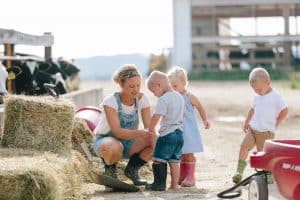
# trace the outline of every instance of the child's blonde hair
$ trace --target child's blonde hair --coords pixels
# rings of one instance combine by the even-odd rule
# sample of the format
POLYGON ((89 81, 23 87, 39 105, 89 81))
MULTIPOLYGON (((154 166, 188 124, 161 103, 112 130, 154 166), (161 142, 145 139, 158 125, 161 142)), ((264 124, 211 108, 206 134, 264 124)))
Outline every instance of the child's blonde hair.
POLYGON ((131 64, 124 64, 115 71, 112 77, 112 78, 116 83, 121 85, 125 83, 127 79, 131 78, 135 76, 140 76, 141 78, 141 75, 136 66, 137 65, 131 64))
POLYGON ((185 83, 185 87, 188 83, 188 80, 186 71, 184 71, 186 70, 178 66, 176 66, 172 67, 168 72, 167 75, 169 79, 178 79, 184 82, 185 83))
POLYGON ((253 83, 257 81, 270 81, 270 76, 266 69, 260 67, 256 67, 258 68, 255 68, 250 72, 249 77, 249 82, 252 83, 253 83))
POLYGON ((148 89, 152 89, 151 88, 153 84, 158 82, 162 84, 163 87, 168 88, 170 85, 169 80, 166 74, 162 72, 155 70, 153 71, 152 71, 146 80, 146 84, 148 89))

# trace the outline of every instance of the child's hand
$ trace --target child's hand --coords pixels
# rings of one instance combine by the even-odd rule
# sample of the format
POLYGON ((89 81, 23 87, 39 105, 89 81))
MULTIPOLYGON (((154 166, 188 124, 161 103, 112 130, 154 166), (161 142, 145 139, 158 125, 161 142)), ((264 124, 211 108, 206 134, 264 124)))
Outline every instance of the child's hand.
POLYGON ((205 129, 209 129, 210 128, 210 124, 209 121, 205 120, 207 121, 204 121, 204 125, 205 129))
POLYGON ((154 131, 150 131, 150 129, 148 132, 150 139, 151 148, 154 148, 155 143, 157 136, 157 135, 154 131))
POLYGON ((249 123, 244 123, 243 128, 244 133, 247 133, 249 129, 249 123))

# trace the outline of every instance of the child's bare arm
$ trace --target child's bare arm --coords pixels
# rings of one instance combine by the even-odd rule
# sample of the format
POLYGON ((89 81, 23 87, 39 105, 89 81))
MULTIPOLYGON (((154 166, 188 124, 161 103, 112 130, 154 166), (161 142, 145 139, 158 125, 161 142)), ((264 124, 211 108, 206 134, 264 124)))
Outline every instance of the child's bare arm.
POLYGON ((198 111, 201 117, 205 127, 205 129, 208 129, 210 126, 210 124, 207 118, 207 115, 205 110, 201 104, 197 97, 192 94, 189 94, 189 98, 192 104, 198 111))
POLYGON ((287 117, 288 113, 288 108, 286 108, 282 110, 281 111, 278 116, 276 122, 276 129, 280 123, 287 117))
POLYGON ((254 109, 251 107, 248 112, 246 119, 243 126, 243 130, 246 134, 247 132, 249 127, 249 123, 252 118, 254 113, 254 109))
POLYGON ((151 118, 150 122, 149 131, 150 132, 155 132, 155 128, 160 119, 161 116, 160 115, 154 114, 151 118))
POLYGON ((149 129, 148 129, 151 139, 151 147, 154 148, 155 143, 157 136, 157 132, 156 134, 155 128, 160 119, 161 116, 156 114, 155 114, 151 117, 150 124, 149 129))

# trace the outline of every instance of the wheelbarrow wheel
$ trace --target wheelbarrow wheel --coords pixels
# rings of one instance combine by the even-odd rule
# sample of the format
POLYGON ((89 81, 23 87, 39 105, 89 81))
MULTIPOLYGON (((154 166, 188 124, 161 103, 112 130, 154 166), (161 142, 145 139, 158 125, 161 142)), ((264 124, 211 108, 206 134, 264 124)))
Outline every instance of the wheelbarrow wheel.
POLYGON ((248 191, 248 199, 251 200, 268 200, 268 187, 265 176, 264 175, 261 175, 257 176, 253 176, 250 181, 248 191))

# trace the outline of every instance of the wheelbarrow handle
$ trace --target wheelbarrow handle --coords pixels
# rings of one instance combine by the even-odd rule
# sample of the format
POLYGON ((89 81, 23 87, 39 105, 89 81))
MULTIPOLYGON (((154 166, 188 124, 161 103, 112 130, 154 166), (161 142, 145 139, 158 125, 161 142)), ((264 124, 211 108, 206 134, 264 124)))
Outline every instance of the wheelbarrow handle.
POLYGON ((58 98, 59 96, 59 92, 58 88, 53 84, 45 83, 43 85, 47 91, 49 95, 54 96, 52 97, 58 98))

